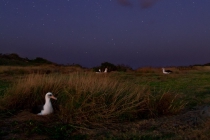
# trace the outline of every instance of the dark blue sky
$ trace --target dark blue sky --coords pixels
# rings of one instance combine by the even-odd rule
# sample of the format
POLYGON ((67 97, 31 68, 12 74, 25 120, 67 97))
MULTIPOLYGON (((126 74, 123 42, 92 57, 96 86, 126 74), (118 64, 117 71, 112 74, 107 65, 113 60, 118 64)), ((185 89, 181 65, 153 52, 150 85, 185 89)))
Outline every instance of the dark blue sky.
POLYGON ((41 57, 62 64, 70 64, 75 63, 87 67, 97 66, 106 61, 115 64, 124 64, 136 68, 144 66, 174 66, 210 63, 210 0, 0 0, 0 53, 17 53, 22 57, 26 57, 33 59, 37 57, 41 57))

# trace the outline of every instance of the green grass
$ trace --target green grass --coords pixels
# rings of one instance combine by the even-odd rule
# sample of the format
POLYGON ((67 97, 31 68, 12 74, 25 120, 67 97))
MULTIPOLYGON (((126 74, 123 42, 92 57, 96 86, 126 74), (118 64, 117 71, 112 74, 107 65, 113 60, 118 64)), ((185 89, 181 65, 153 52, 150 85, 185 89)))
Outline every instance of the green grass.
POLYGON ((186 95, 186 99, 190 98, 194 98, 198 100, 204 100, 203 104, 204 103, 208 103, 208 99, 206 102, 206 99, 208 96, 210 92, 210 71, 190 71, 187 73, 183 73, 167 75, 163 75, 162 73, 142 73, 135 73, 131 74, 117 75, 123 79, 128 80, 133 80, 135 79, 139 85, 148 85, 153 92, 160 91, 170 91, 172 92, 186 95))

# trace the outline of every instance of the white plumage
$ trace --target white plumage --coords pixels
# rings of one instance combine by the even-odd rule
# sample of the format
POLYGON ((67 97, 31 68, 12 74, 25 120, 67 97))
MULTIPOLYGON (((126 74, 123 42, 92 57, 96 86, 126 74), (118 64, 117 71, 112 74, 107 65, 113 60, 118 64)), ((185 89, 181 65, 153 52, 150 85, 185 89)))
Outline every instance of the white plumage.
POLYGON ((165 70, 165 68, 162 68, 163 72, 163 74, 169 74, 173 72, 170 70, 165 70))
POLYGON ((101 69, 100 68, 98 72, 95 73, 101 73, 101 69))
POLYGON ((50 92, 48 92, 47 94, 46 92, 45 99, 45 104, 43 105, 33 107, 32 111, 34 114, 41 115, 47 115, 52 113, 53 111, 53 109, 52 104, 50 100, 51 98, 57 100, 57 98, 53 96, 54 95, 50 92))
POLYGON ((105 68, 104 74, 105 73, 109 72, 108 71, 108 68, 105 68))

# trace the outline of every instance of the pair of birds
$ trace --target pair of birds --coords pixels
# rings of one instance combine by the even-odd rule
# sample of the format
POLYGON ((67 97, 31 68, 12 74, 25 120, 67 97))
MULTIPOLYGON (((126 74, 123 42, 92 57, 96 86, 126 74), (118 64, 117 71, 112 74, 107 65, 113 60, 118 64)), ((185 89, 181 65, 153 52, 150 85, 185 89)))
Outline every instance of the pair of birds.
MULTIPOLYGON (((107 73, 108 72, 108 68, 105 68, 104 73, 107 73)), ((95 73, 101 73, 101 69, 100 68, 98 72, 95 73)))
POLYGON ((32 109, 32 113, 39 115, 47 115, 53 113, 53 109, 52 104, 50 99, 58 100, 57 99, 57 98, 53 96, 54 95, 50 92, 48 92, 47 94, 46 92, 45 99, 45 104, 44 105, 34 106, 32 109))

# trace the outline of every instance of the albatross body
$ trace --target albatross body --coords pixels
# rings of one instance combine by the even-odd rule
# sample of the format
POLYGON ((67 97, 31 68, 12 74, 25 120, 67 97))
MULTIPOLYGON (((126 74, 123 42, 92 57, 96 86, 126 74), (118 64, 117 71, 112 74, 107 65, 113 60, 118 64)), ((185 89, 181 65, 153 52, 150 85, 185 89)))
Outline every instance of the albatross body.
POLYGON ((163 74, 169 74, 173 72, 170 70, 165 70, 165 68, 162 68, 163 72, 163 74))
POLYGON ((100 68, 98 72, 95 73, 101 73, 101 69, 100 68))
POLYGON ((104 74, 105 73, 109 72, 108 71, 108 68, 105 68, 104 74))
POLYGON ((53 112, 53 108, 50 100, 51 98, 57 100, 57 98, 53 96, 54 95, 50 92, 48 92, 45 96, 45 104, 43 105, 37 106, 32 109, 32 111, 34 114, 41 115, 47 115, 52 113, 53 112))

